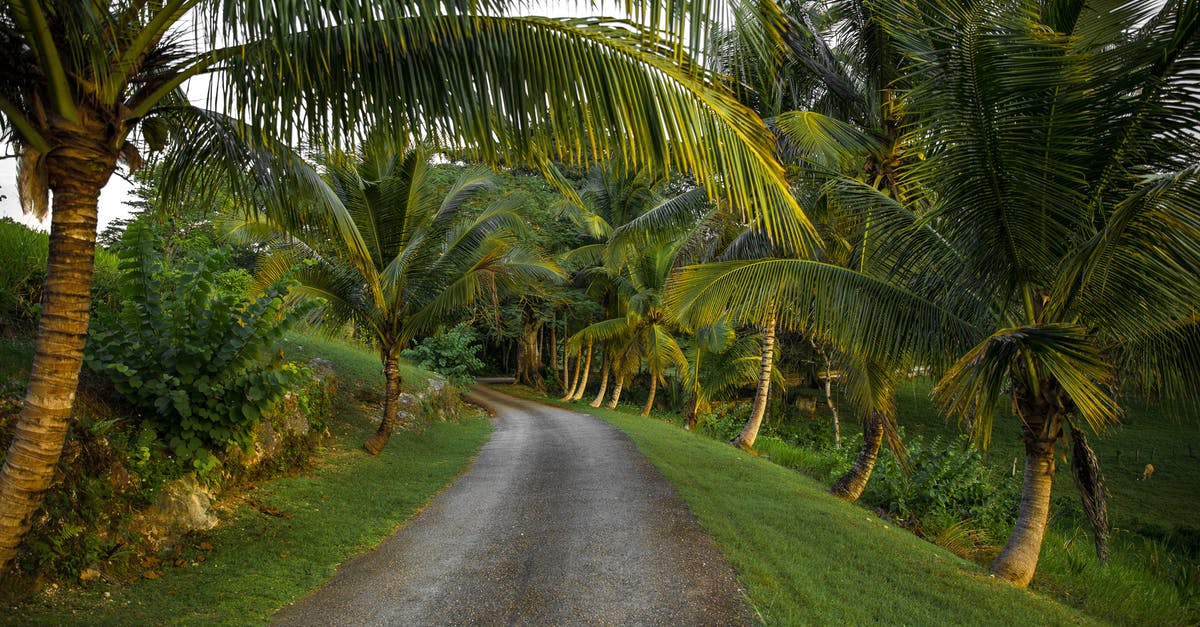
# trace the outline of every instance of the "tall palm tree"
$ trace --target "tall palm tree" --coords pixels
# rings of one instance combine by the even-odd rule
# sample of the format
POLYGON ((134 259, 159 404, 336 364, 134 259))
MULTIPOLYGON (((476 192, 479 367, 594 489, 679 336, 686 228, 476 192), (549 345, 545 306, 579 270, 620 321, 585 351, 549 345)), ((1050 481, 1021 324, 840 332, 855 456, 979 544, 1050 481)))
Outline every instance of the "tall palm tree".
MULTIPOLYGON (((884 1, 879 16, 911 63, 915 81, 907 105, 921 120, 908 139, 929 158, 913 165, 904 178, 932 202, 915 220, 934 229, 940 242, 903 261, 907 273, 923 273, 978 301, 986 315, 978 321, 979 335, 935 386, 935 398, 946 412, 970 422, 977 437, 986 444, 997 400, 1006 393, 1021 424, 1026 456, 1021 503, 1015 529, 991 568, 995 575, 1024 587, 1033 578, 1048 517, 1056 445, 1070 438, 1084 448, 1083 427, 1100 428, 1119 417, 1121 391, 1135 389, 1192 406, 1200 399, 1200 353, 1194 352, 1200 318, 1200 142, 1200 5, 1192 0, 1128 3, 1004 0, 884 1)), ((1096 467, 1082 467, 1084 504, 1096 523, 1104 517, 1096 467)), ((900 237, 894 245, 915 251, 911 238, 900 237)), ((1103 527, 1097 526, 1098 547, 1103 547, 1103 527)))
POLYGON ((590 341, 610 344, 612 353, 613 390, 606 406, 611 408, 617 405, 624 387, 624 381, 636 371, 644 361, 651 380, 651 388, 642 415, 648 415, 652 407, 658 385, 663 382, 666 371, 673 366, 681 370, 687 368, 683 353, 673 333, 675 328, 662 306, 662 294, 679 248, 679 243, 640 250, 635 254, 628 251, 622 258, 621 283, 626 289, 619 301, 623 309, 620 315, 591 325, 578 332, 571 340, 575 343, 590 341))
POLYGON ((51 479, 65 436, 85 342, 98 195, 120 163, 136 170, 144 150, 182 145, 176 181, 209 181, 220 174, 233 178, 252 170, 254 200, 284 212, 288 205, 280 184, 303 182, 272 167, 264 138, 306 135, 337 141, 378 120, 490 160, 590 159, 620 145, 630 160, 665 171, 669 166, 690 171, 739 210, 760 215, 779 235, 815 244, 770 153, 770 136, 755 115, 736 103, 706 70, 686 59, 702 39, 707 4, 658 1, 629 5, 634 21, 498 17, 505 1, 428 2, 423 0, 386 0, 369 5, 345 0, 293 3, 168 0, 161 2, 14 0, 0 5, 0 136, 20 154, 19 185, 23 206, 43 216, 54 203, 44 304, 27 395, 0 476, 0 569, 9 563, 51 479), (202 75, 212 80, 212 104, 234 116, 229 120, 191 105, 179 90, 188 79, 202 75), (688 42, 666 41, 662 33, 686 32, 688 42))
POLYGON ((515 199, 498 201, 476 216, 464 211, 465 204, 493 182, 489 172, 465 171, 443 196, 428 177, 429 151, 419 146, 396 154, 388 145, 370 142, 357 154, 335 152, 322 159, 328 192, 310 214, 285 220, 283 233, 273 233, 273 223, 262 213, 233 231, 243 236, 273 235, 278 247, 261 264, 255 282, 268 286, 289 275, 300 281, 293 295, 323 300, 320 323, 337 328, 350 321, 370 335, 378 347, 385 376, 385 408, 377 431, 363 446, 370 454, 378 454, 387 443, 396 424, 401 382, 398 365, 399 356, 417 333, 430 329, 456 310, 481 299, 493 299, 529 282, 558 280, 560 272, 554 264, 515 244, 525 224, 513 210, 515 199))

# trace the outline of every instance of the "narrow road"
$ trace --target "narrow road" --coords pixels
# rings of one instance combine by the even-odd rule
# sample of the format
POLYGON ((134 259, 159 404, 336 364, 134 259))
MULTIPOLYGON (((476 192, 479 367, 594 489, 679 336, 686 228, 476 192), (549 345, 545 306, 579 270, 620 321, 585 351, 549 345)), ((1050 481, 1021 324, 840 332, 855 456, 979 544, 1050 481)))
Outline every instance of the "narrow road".
POLYGON ((283 625, 579 624, 727 625, 752 623, 734 574, 672 488, 623 433, 593 417, 507 396, 484 386, 476 386, 471 399, 495 409, 495 433, 480 452, 470 471, 376 550, 343 564, 333 579, 309 597, 279 612, 274 619, 283 625))

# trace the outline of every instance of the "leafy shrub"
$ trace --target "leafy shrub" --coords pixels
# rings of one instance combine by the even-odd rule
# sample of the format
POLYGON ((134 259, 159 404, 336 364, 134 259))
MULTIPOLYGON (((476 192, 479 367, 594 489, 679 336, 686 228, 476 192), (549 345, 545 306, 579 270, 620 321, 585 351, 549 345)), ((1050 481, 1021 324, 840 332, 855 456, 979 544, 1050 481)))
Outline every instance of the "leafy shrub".
POLYGON ((404 358, 426 369, 445 375, 455 384, 461 386, 470 385, 474 381, 473 376, 483 369, 484 363, 477 355, 479 348, 475 332, 468 325, 460 324, 448 330, 441 330, 432 336, 424 338, 401 354, 404 358))
POLYGON ((751 408, 746 403, 730 403, 721 405, 714 405, 712 412, 699 414, 697 425, 697 431, 719 441, 728 442, 738 435, 744 427, 751 408))
POLYGON ((97 317, 85 357, 88 367, 106 376, 123 396, 139 410, 177 456, 205 474, 218 465, 214 452, 236 445, 247 446, 251 430, 267 406, 280 397, 292 378, 282 366, 282 354, 271 351, 284 332, 306 312, 306 308, 286 309, 283 302, 289 284, 271 286, 262 297, 252 301, 215 288, 214 279, 223 267, 217 255, 204 255, 171 273, 156 250, 157 239, 150 231, 132 227, 125 237, 133 242, 122 251, 120 291, 125 303, 118 314, 97 317))
POLYGON ((891 451, 882 452, 864 498, 869 502, 885 509, 898 521, 929 523, 936 527, 945 528, 960 520, 971 520, 983 528, 997 531, 996 537, 1003 537, 1003 530, 1011 527, 1015 519, 1020 491, 1020 477, 1003 476, 987 466, 980 451, 968 445, 968 436, 962 435, 948 442, 939 437, 927 442, 920 436, 906 442, 909 459, 909 474, 904 474, 891 451))
POLYGON ((0 222, 0 315, 4 326, 31 326, 37 320, 46 271, 48 248, 48 234, 35 231, 8 218, 2 218, 0 222))

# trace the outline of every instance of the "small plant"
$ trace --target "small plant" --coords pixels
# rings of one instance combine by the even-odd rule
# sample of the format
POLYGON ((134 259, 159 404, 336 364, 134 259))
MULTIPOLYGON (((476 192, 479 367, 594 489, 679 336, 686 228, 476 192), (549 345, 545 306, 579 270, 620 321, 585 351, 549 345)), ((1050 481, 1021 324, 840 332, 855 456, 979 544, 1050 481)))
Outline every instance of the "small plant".
POLYGON ((475 332, 467 325, 461 324, 447 330, 442 330, 417 342, 414 346, 401 352, 404 358, 426 369, 445 375, 455 384, 461 387, 474 383, 474 375, 483 369, 484 363, 477 356, 479 349, 475 332))
POLYGON ((131 245, 122 250, 120 290, 125 303, 119 314, 98 316, 85 359, 91 369, 106 376, 124 397, 143 412, 143 419, 151 424, 178 458, 189 463, 203 475, 211 472, 219 463, 214 453, 234 445, 247 446, 252 427, 271 403, 280 397, 292 379, 274 347, 285 331, 306 312, 306 308, 286 309, 283 302, 289 283, 275 284, 254 301, 216 288, 214 281, 222 266, 215 254, 206 254, 176 270, 169 269, 156 249, 157 239, 148 229, 130 227, 131 245))

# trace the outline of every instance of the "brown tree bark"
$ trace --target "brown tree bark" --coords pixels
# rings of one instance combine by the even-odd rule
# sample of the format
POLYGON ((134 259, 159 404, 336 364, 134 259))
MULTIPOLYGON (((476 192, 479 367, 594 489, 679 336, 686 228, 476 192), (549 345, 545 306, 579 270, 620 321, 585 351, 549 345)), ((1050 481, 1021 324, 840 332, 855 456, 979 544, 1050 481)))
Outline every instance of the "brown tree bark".
POLYGON ((542 360, 540 341, 540 332, 542 324, 531 313, 527 311, 523 324, 521 333, 518 338, 517 366, 514 383, 527 385, 541 391, 545 391, 545 385, 541 376, 542 360))
POLYGON ((651 410, 653 406, 656 394, 658 381, 656 376, 651 375, 651 386, 646 403, 641 414, 644 417, 649 416, 651 410))
POLYGON ((46 279, 32 367, 24 401, 0 475, 0 573, 7 569, 32 521, 45 491, 51 486, 67 432, 81 368, 88 323, 97 221, 97 203, 100 191, 115 170, 116 150, 107 144, 105 129, 84 129, 44 157, 54 198, 46 279))
POLYGON ((1034 576, 1049 515, 1052 480, 1055 469, 1054 454, 1055 443, 1062 438, 1065 418, 1074 408, 1070 400, 1054 380, 1039 382, 1037 395, 1014 376, 1012 395, 1019 414, 1023 421, 1022 437, 1026 452, 1021 499, 1017 520, 1013 531, 1001 552, 991 565, 991 574, 1021 587, 1027 587, 1034 576))
POLYGON ((586 356, 582 371, 582 378, 575 392, 569 400, 575 401, 580 400, 585 393, 589 377, 593 352, 593 343, 590 339, 587 345, 586 356))
POLYGON ((376 433, 363 444, 364 449, 372 455, 378 455, 387 444, 396 425, 401 387, 401 380, 398 367, 398 358, 390 355, 385 358, 384 372, 385 376, 385 400, 383 417, 376 433))
POLYGON ((687 401, 687 408, 685 412, 685 430, 693 432, 698 425, 697 398, 693 396, 687 401))
POLYGON ((776 318, 773 310, 764 329, 763 347, 760 364, 760 374, 752 411, 743 429, 736 438, 730 441, 731 445, 748 451, 752 450, 764 417, 769 396, 770 382, 773 366, 773 355, 776 327, 776 318))
POLYGON ((625 381, 624 370, 626 366, 624 357, 616 359, 613 365, 614 387, 611 395, 609 401, 604 404, 604 408, 615 409, 619 403, 619 399, 622 393, 625 381))
POLYGON ((564 371, 568 376, 570 380, 569 386, 565 393, 560 399, 562 401, 569 401, 574 394, 579 384, 583 359, 583 351, 581 347, 576 353, 574 375, 570 371, 570 361, 564 355, 564 371))
POLYGON ((595 399, 589 405, 594 408, 598 408, 604 400, 607 388, 610 372, 612 369, 611 358, 606 354, 602 360, 601 371, 601 384, 595 399))
POLYGON ((869 412, 864 421, 864 440, 854 463, 850 470, 836 481, 830 489, 830 493, 846 501, 855 501, 860 497, 868 483, 878 456, 884 436, 884 427, 882 418, 875 412, 869 412))

